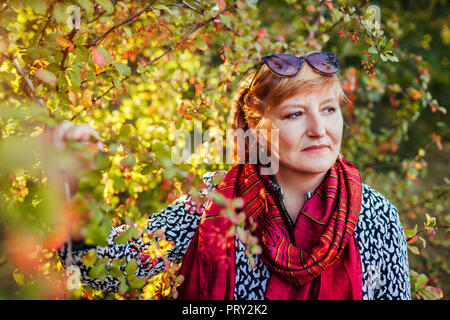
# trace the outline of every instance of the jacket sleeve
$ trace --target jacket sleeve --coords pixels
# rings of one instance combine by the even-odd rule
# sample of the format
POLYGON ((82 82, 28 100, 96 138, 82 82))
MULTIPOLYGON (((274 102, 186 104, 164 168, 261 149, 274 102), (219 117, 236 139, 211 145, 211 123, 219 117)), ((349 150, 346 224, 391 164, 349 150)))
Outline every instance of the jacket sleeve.
MULTIPOLYGON (((114 240, 119 234, 125 230, 129 226, 121 226, 112 229, 110 234, 107 239, 107 246, 103 247, 97 246, 87 245, 82 242, 72 242, 72 254, 71 256, 72 264, 79 268, 80 272, 81 282, 97 290, 108 292, 117 292, 121 280, 108 274, 104 280, 89 277, 90 268, 83 263, 82 257, 91 252, 95 252, 99 260, 104 258, 108 261, 124 259, 128 262, 134 258, 137 263, 137 269, 135 275, 141 278, 145 277, 150 278, 164 270, 164 261, 162 257, 155 261, 150 261, 147 255, 143 254, 151 244, 142 237, 122 244, 115 243, 114 240)), ((164 256, 170 260, 177 262, 182 260, 192 239, 201 217, 206 201, 203 206, 195 204, 189 195, 183 195, 168 206, 159 211, 151 215, 146 226, 148 233, 152 233, 161 228, 164 233, 164 237, 169 241, 173 241, 174 245, 164 256)), ((206 173, 203 177, 206 187, 200 190, 200 195, 204 197, 215 187, 212 182, 213 178, 218 171, 206 173)), ((67 243, 58 250, 60 259, 64 267, 67 268, 66 262, 67 254, 67 243)), ((123 271, 126 264, 119 268, 123 271)))
POLYGON ((384 262, 381 266, 381 272, 384 279, 382 288, 381 286, 376 295, 376 299, 391 300, 411 300, 411 293, 409 267, 407 245, 403 227, 400 221, 397 208, 388 202, 382 205, 387 206, 388 215, 386 221, 386 228, 384 238, 384 245, 381 251, 382 260, 384 262))

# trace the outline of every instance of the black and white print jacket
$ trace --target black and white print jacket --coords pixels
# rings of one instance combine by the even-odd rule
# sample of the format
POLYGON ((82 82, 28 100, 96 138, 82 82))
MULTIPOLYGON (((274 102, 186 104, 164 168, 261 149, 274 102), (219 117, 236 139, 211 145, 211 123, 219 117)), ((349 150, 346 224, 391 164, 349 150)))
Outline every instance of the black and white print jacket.
MULTIPOLYGON (((411 300, 409 269, 406 241, 403 228, 400 222, 397 210, 385 197, 367 185, 363 183, 363 196, 361 210, 357 226, 354 233, 360 252, 362 268, 362 288, 364 300, 411 300)), ((113 228, 107 240, 107 247, 90 246, 80 242, 72 242, 72 263, 79 268, 81 275, 81 281, 95 289, 110 292, 117 292, 120 283, 118 279, 108 275, 104 281, 88 277, 89 268, 82 261, 82 256, 91 251, 96 251, 98 258, 137 260, 138 268, 135 273, 139 277, 151 278, 164 270, 164 262, 161 257, 157 264, 150 268, 145 262, 140 260, 139 250, 144 250, 147 245, 140 239, 123 244, 117 244, 113 241, 127 226, 113 228)), ((174 240, 174 247, 165 255, 169 260, 181 262, 185 254, 202 215, 192 213, 198 207, 188 195, 184 195, 160 211, 151 215, 146 226, 147 232, 153 232, 158 229, 162 229, 167 240, 174 240)), ((251 268, 245 253, 245 246, 236 236, 236 276, 234 294, 235 300, 262 300, 270 274, 269 270, 258 256, 256 256, 256 267, 251 268)), ((217 171, 204 174, 203 179, 208 188, 201 190, 202 197, 207 197, 208 192, 215 188, 211 181, 217 171)), ((64 245, 59 251, 61 261, 65 267, 68 246, 64 245)), ((279 193, 280 198, 284 204, 282 189, 272 181, 275 190, 279 193)))

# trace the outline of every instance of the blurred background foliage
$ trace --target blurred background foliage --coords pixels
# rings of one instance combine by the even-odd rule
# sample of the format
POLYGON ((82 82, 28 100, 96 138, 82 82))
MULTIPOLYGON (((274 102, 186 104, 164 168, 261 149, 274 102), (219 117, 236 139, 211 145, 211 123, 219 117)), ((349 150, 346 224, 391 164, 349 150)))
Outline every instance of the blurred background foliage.
MULTIPOLYGON (((346 124, 342 154, 360 168, 364 181, 386 196, 397 208, 408 240, 413 298, 418 299, 439 299, 448 297, 450 288, 448 247, 449 203, 449 117, 446 107, 449 102, 449 6, 447 1, 317 1, 273 0, 139 1, 83 0, 74 1, 0 1, 0 299, 79 299, 168 299, 176 297, 177 267, 167 261, 165 272, 152 279, 127 278, 118 273, 119 266, 133 270, 134 264, 123 265, 86 257, 95 277, 101 278, 114 273, 123 280, 119 294, 107 294, 82 286, 78 289, 68 288, 67 283, 74 275, 65 273, 55 251, 69 237, 85 240, 88 244, 103 245, 112 226, 138 224, 120 240, 127 241, 141 233, 148 217, 189 191, 196 200, 203 173, 231 167, 212 155, 218 153, 207 144, 193 145, 191 163, 174 164, 170 153, 180 142, 174 134, 176 129, 212 131, 218 140, 225 136, 229 108, 240 81, 255 70, 260 57, 277 52, 301 54, 311 51, 333 52, 338 55, 342 65, 340 76, 350 102, 343 106, 346 124), (88 124, 98 131, 107 149, 104 155, 74 142, 62 150, 49 143, 45 133, 63 121, 88 124), (64 175, 75 172, 79 180, 78 192, 71 200, 66 198, 64 175)), ((155 242, 155 255, 162 254, 169 243, 155 242)))

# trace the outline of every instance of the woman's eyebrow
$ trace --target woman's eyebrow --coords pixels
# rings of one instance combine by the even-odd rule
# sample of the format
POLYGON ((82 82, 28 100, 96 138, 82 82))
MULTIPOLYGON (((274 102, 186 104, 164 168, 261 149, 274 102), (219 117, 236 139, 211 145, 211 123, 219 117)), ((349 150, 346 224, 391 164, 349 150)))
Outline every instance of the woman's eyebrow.
MULTIPOLYGON (((303 104, 297 103, 290 103, 283 105, 281 109, 286 109, 292 107, 301 107, 306 108, 307 106, 303 104)), ((322 105, 330 102, 334 102, 338 101, 334 98, 328 98, 320 103, 320 105, 322 105)))
POLYGON ((320 103, 320 105, 327 104, 325 103, 331 102, 335 102, 338 100, 335 98, 329 98, 325 100, 320 103))

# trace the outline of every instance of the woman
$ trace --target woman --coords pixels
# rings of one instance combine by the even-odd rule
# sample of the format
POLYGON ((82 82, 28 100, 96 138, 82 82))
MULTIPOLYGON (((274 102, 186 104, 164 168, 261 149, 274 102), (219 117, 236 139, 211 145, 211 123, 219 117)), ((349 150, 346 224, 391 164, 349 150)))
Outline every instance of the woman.
MULTIPOLYGON (((262 249, 261 254, 255 257, 255 268, 251 266, 245 252, 245 245, 236 234, 229 235, 231 221, 220 213, 221 207, 210 199, 202 206, 202 216, 188 213, 195 204, 187 194, 149 218, 147 228, 151 231, 159 228, 164 231, 168 240, 174 240, 175 246, 167 253, 169 259, 183 262, 180 272, 186 278, 179 289, 180 299, 410 299, 409 270, 405 238, 396 208, 382 195, 363 183, 358 168, 339 154, 344 124, 340 107, 345 98, 337 75, 340 65, 336 55, 325 53, 313 53, 304 57, 280 54, 263 57, 254 77, 243 82, 231 110, 229 122, 232 129, 255 130, 254 132, 267 132, 265 141, 270 141, 271 130, 278 129, 278 146, 266 145, 271 154, 271 163, 277 163, 279 169, 263 175, 264 164, 249 162, 250 144, 244 145, 245 157, 237 161, 216 186, 211 183, 214 173, 203 176, 210 189, 230 198, 241 197, 244 201, 240 211, 245 213, 247 223, 256 225, 255 234, 262 249)), ((99 290, 117 291, 118 280, 109 276, 105 281, 90 279, 80 257, 90 250, 96 250, 100 257, 132 259, 136 257, 135 244, 116 245, 113 240, 119 230, 115 229, 109 238, 107 248, 89 247, 82 244, 75 245, 73 259, 80 266, 84 281, 99 290)), ((150 277, 163 270, 161 263, 150 270, 144 266, 136 271, 136 275, 150 277)), ((64 262, 66 251, 64 246, 59 253, 64 262)))

